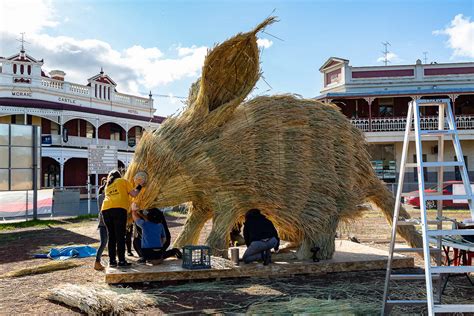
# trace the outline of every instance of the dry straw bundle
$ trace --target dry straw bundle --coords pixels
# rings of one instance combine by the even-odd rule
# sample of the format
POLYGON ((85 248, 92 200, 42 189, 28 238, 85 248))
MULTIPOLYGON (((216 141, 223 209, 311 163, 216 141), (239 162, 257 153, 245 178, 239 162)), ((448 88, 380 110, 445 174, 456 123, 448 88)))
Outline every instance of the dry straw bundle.
MULTIPOLYGON (((174 245, 179 246, 197 243, 200 231, 207 220, 213 218, 213 228, 207 240, 216 253, 226 255, 230 231, 235 224, 242 221, 248 209, 258 208, 273 221, 279 232, 281 238, 300 245, 298 257, 309 257, 311 246, 320 246, 320 259, 330 258, 334 251, 335 232, 339 222, 357 218, 363 210, 360 205, 368 201, 381 208, 390 222, 394 201, 391 194, 376 176, 371 165, 363 134, 349 122, 336 106, 288 95, 261 97, 242 103, 254 86, 259 77, 259 56, 256 33, 276 20, 272 16, 250 32, 239 34, 219 45, 209 52, 202 70, 202 78, 191 87, 187 108, 181 115, 167 119, 159 129, 142 137, 126 176, 131 180, 137 171, 146 171, 149 177, 147 186, 137 199, 141 207, 159 207, 192 202, 185 228, 174 245)), ((421 239, 412 227, 400 229, 399 233, 413 245, 421 246, 421 239)), ((403 210, 401 216, 410 217, 403 210)))
POLYGON ((97 288, 90 286, 85 286, 70 284, 63 284, 51 290, 47 293, 46 298, 55 301, 63 303, 69 306, 77 308, 89 315, 102 315, 107 314, 120 315, 131 311, 135 311, 155 304, 156 300, 152 296, 144 294, 142 292, 125 289, 115 289, 97 288))
POLYGON ((16 270, 0 275, 0 279, 10 277, 22 277, 30 275, 34 275, 48 273, 56 271, 69 269, 77 267, 82 265, 82 264, 69 261, 50 261, 40 265, 36 265, 31 267, 23 268, 16 270))

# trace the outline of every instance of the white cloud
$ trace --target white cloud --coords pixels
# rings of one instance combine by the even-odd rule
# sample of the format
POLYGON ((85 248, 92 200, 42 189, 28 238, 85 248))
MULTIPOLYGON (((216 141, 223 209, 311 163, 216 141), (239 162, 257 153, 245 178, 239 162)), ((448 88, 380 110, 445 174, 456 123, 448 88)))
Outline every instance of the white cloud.
POLYGON ((271 47, 273 44, 274 43, 270 40, 265 38, 260 38, 258 39, 257 40, 257 44, 259 48, 263 48, 267 49, 271 47))
POLYGON ((446 35, 449 37, 447 41, 447 46, 453 50, 453 57, 467 57, 474 58, 474 21, 471 21, 470 17, 465 17, 461 14, 459 14, 454 17, 449 26, 446 26, 445 29, 433 31, 433 35, 446 35))
MULTIPOLYGON (((149 90, 162 90, 165 85, 187 78, 195 79, 199 76, 204 59, 207 53, 207 47, 200 46, 180 47, 172 51, 177 52, 177 56, 167 56, 157 47, 146 48, 139 45, 134 45, 123 50, 114 49, 108 42, 96 39, 78 39, 68 36, 52 36, 47 33, 47 28, 61 25, 55 18, 56 14, 51 2, 47 0, 41 1, 0 1, 0 56, 8 56, 17 53, 19 44, 16 40, 19 36, 19 32, 26 31, 26 39, 29 43, 26 47, 27 53, 38 59, 44 59, 45 63, 43 68, 47 71, 54 69, 60 69, 66 72, 66 80, 73 82, 85 84, 88 78, 98 73, 101 67, 118 84, 117 91, 135 94, 148 94, 149 90)), ((183 105, 171 96, 171 104, 178 106, 183 105)))
MULTIPOLYGON (((396 54, 392 52, 388 52, 387 55, 387 60, 391 63, 397 63, 402 61, 402 59, 396 54)), ((377 62, 384 62, 385 58, 384 56, 377 58, 377 62)))
POLYGON ((56 18, 57 16, 52 4, 52 1, 48 0, 2 0, 0 3, 0 30, 16 34, 18 36, 20 32, 33 33, 43 30, 44 28, 57 26, 59 23, 56 18))

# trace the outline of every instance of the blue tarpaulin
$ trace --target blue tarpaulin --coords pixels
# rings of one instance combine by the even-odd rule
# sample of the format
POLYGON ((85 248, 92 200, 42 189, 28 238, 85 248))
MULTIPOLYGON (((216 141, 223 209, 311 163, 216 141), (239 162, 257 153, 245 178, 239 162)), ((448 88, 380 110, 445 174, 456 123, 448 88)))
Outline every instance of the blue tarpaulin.
POLYGON ((96 255, 96 249, 92 247, 88 246, 67 246, 69 247, 57 248, 52 248, 48 254, 39 254, 35 255, 35 258, 48 258, 56 260, 64 260, 74 258, 80 258, 91 257, 96 255))

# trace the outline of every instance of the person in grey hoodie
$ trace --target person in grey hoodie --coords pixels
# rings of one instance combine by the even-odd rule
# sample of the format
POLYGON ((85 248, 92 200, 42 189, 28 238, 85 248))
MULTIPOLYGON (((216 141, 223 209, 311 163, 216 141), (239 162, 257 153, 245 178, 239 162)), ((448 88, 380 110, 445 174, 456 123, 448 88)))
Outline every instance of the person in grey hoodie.
POLYGON ((100 245, 97 251, 96 258, 94 265, 95 270, 101 271, 105 269, 101 263, 101 259, 103 251, 106 247, 108 238, 107 229, 104 221, 103 214, 101 211, 102 206, 105 196, 105 188, 106 178, 104 177, 101 182, 103 184, 99 187, 98 192, 98 197, 97 201, 98 205, 98 216, 99 222, 98 227, 100 235, 100 245))

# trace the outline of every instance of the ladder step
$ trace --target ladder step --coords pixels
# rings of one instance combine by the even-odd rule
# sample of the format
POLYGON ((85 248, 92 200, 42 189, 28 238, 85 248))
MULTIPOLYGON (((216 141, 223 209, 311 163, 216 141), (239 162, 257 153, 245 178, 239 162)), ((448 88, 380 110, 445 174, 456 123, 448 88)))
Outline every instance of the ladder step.
POLYGON ((451 273, 456 274, 456 273, 460 274, 467 273, 474 273, 474 266, 435 266, 430 268, 431 272, 431 273, 436 274, 447 273, 451 273))
POLYGON ((439 305, 435 304, 433 307, 433 312, 436 313, 453 313, 474 312, 474 305, 472 304, 447 304, 439 305))
MULTIPOLYGON (((397 226, 402 226, 415 225, 419 225, 421 224, 421 220, 419 219, 406 219, 402 220, 398 220, 397 222, 397 226)), ((429 220, 428 219, 427 224, 433 225, 431 224, 438 224, 439 222, 443 222, 440 220, 429 220)))
MULTIPOLYGON (((425 274, 391 274, 390 277, 391 280, 425 280, 425 274)), ((437 274, 432 274, 432 279, 439 279, 441 275, 437 274)))
MULTIPOLYGON (((422 248, 394 248, 394 252, 399 253, 416 252, 423 252, 424 249, 422 248)), ((430 248, 430 252, 439 252, 442 250, 435 248, 430 248)))
POLYGON ((468 200, 466 199, 472 200, 472 196, 468 195, 436 195, 438 194, 432 195, 426 195, 425 193, 425 200, 468 200))
MULTIPOLYGON (((464 167, 464 165, 462 162, 456 161, 446 161, 442 162, 423 162, 423 167, 429 167, 427 168, 436 167, 464 167)), ((418 167, 417 163, 405 163, 406 167, 411 168, 416 168, 418 167)))
POLYGON ((420 136, 438 136, 451 135, 455 134, 455 131, 453 130, 420 130, 419 132, 420 136))
POLYGON ((387 304, 400 305, 425 305, 427 304, 427 300, 387 300, 386 302, 387 304))
POLYGON ((474 235, 474 229, 454 229, 450 230, 427 230, 427 235, 430 236, 436 236, 463 235, 474 235))

